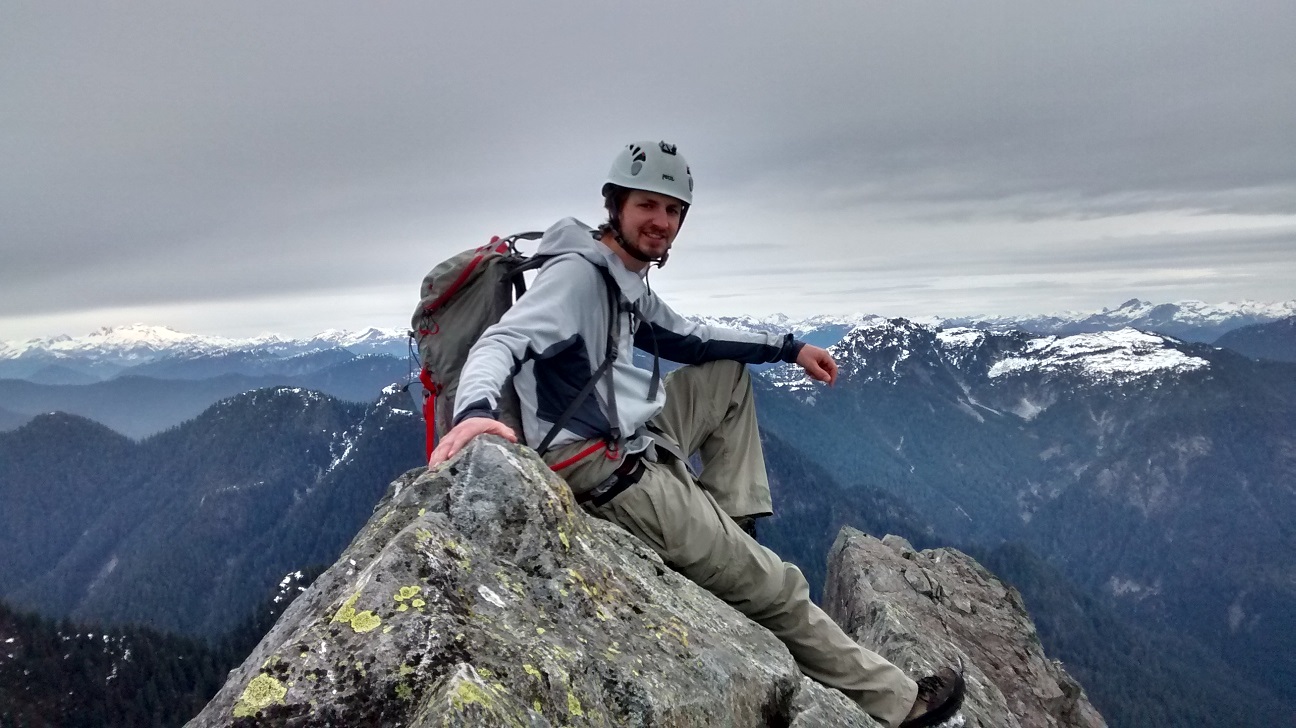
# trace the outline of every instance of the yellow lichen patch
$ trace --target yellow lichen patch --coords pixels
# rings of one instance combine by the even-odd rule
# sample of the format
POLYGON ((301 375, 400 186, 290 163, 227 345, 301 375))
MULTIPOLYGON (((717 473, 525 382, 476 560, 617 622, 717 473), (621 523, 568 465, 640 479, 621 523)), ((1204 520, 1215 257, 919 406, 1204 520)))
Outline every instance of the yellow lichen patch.
POLYGON ((574 694, 569 690, 567 694, 567 708, 569 713, 574 716, 583 716, 584 713, 580 702, 574 694))
POLYGON ((350 623, 356 614, 354 607, 360 596, 360 592, 358 591, 347 599, 341 606, 334 615, 331 621, 335 623, 339 622, 350 623))
POLYGON ((418 609, 422 609, 426 604, 424 600, 420 598, 414 598, 410 603, 414 608, 418 609))
POLYGON ((288 689, 274 677, 264 674, 260 674, 250 681, 233 709, 233 717, 254 717, 257 712, 273 704, 283 704, 288 689))
POLYGON ((397 609, 398 612, 404 612, 408 610, 409 606, 405 604, 401 604, 397 609))
POLYGON ((561 542, 565 550, 570 550, 570 543, 567 534, 561 528, 558 532, 560 542, 561 542))
POLYGON ((426 512, 426 508, 420 508, 418 514, 419 517, 425 516, 426 512))
POLYGON ((492 671, 486 668, 478 668, 477 671, 480 676, 486 679, 490 679, 494 676, 492 671))
POLYGON ((413 692, 411 687, 407 683, 401 682, 396 686, 395 691, 398 698, 408 701, 413 699, 413 692))
POLYGON ((371 611, 356 612, 355 605, 361 595, 358 591, 347 599, 334 615, 331 622, 336 623, 340 622, 349 624, 355 632, 362 633, 370 631, 381 625, 381 619, 371 611))
POLYGON ((397 602, 401 602, 413 598, 421 592, 421 587, 416 585, 402 586, 392 598, 397 602))
POLYGON ((402 664, 399 669, 399 674, 403 676, 411 674, 415 672, 414 668, 407 664, 402 664))
POLYGON ((459 681, 454 693, 450 697, 451 704, 458 710, 462 711, 465 706, 471 704, 478 704, 490 710, 493 697, 488 691, 487 687, 471 680, 466 679, 459 681))
POLYGON ((541 701, 537 699, 533 701, 533 707, 536 712, 543 712, 543 707, 541 701))
POLYGON ((366 610, 355 615, 350 622, 353 630, 357 633, 363 633, 371 631, 381 625, 381 618, 371 611, 366 610))
POLYGON ((535 631, 537 635, 544 635, 546 632, 545 628, 537 627, 535 631))
POLYGON ((388 625, 383 628, 383 633, 385 634, 389 633, 394 629, 394 625, 388 625))
POLYGON ((529 664, 524 664, 523 668, 525 672, 538 680, 541 680, 543 676, 533 665, 529 664))
POLYGON ((433 535, 430 530, 421 528, 416 530, 415 535, 417 545, 423 545, 432 539, 433 535))

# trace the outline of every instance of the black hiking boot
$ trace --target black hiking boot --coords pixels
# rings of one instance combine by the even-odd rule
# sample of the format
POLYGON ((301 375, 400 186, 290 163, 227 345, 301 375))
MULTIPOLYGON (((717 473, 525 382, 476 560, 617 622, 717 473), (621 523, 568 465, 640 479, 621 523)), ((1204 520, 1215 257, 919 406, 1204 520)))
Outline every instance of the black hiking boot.
POLYGON ((916 700, 906 719, 900 724, 900 728, 925 728, 938 725, 952 717, 960 708, 964 699, 965 684, 963 676, 947 666, 934 674, 917 680, 918 690, 916 700))

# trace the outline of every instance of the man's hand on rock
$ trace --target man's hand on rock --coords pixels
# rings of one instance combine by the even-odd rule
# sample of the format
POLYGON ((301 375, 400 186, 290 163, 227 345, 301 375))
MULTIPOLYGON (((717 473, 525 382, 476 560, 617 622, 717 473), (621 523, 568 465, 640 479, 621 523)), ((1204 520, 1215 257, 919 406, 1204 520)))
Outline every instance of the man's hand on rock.
POLYGON ((830 385, 834 384, 837 376, 837 365, 829 352, 822 348, 807 344, 800 350, 796 363, 802 367, 810 377, 818 381, 825 382, 830 385))
POLYGON ((502 422, 486 417, 473 417, 457 423, 441 440, 429 458, 428 467, 434 468, 455 455, 474 438, 482 434, 493 434, 504 438, 511 442, 517 442, 517 437, 513 430, 502 422))

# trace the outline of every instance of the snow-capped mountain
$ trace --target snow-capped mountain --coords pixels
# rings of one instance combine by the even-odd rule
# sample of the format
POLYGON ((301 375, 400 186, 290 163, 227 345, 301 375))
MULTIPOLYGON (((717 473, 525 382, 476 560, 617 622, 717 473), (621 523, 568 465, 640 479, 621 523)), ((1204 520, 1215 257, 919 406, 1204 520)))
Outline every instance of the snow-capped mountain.
MULTIPOLYGON (((1296 542, 1288 525, 1296 515, 1292 452, 1296 452, 1296 368, 1287 362, 1251 360, 1233 351, 1131 328, 1063 335, 934 326, 897 319, 856 326, 831 348, 840 368, 836 387, 808 381, 797 367, 784 367, 755 378, 763 427, 803 450, 841 481, 875 485, 913 504, 943 532, 972 543, 1023 542, 1124 613, 1171 627, 1234 656, 1252 675, 1269 676, 1296 644, 1288 627, 1296 618, 1296 589, 1282 575, 1296 542)), ((1279 689, 1291 684, 1285 676, 1264 682, 1279 689)))
POLYGON ((1189 341, 1210 343, 1229 331, 1245 326, 1276 321, 1296 314, 1296 300, 1276 303, 1265 303, 1249 301, 1214 304, 1196 301, 1157 304, 1139 299, 1131 299, 1115 309, 1104 309, 1098 312, 1072 312, 1035 316, 978 316, 930 319, 930 323, 945 327, 974 327, 998 331, 1019 330, 1040 334, 1064 335, 1115 330, 1126 327, 1169 335, 1189 341))
POLYGON ((1210 366, 1205 359, 1189 355, 1174 347, 1172 339, 1127 328, 1118 331, 1076 335, 1065 337, 1048 336, 1030 341, 1022 352, 999 360, 987 374, 991 379, 1028 371, 1051 372, 1070 370, 1094 380, 1103 380, 1120 383, 1155 374, 1186 372, 1210 366))
MULTIPOLYGON (((953 372, 964 389, 1025 376, 1064 377, 1074 386, 1118 385, 1160 376, 1171 376, 1210 367, 1209 361, 1189 351, 1192 346, 1170 337, 1140 331, 1131 328, 1067 336, 1041 336, 1015 331, 1003 333, 971 328, 942 329, 901 319, 873 319, 853 328, 828 349, 838 363, 840 380, 860 384, 877 381, 893 384, 923 367, 953 372)), ((789 391, 812 392, 817 385, 797 366, 785 365, 765 373, 770 382, 789 391)))
POLYGON ((305 339, 286 339, 273 334, 241 339, 182 333, 168 327, 136 323, 128 326, 106 327, 83 337, 58 336, 21 342, 0 342, 0 359, 14 359, 42 354, 62 358, 78 357, 106 361, 126 366, 152 361, 165 356, 180 354, 213 354, 240 351, 264 350, 283 355, 293 355, 335 347, 351 350, 356 354, 385 353, 393 346, 406 347, 406 330, 370 328, 357 332, 330 329, 305 339))
POLYGON ((68 358, 79 357, 111 362, 128 366, 135 363, 141 363, 179 352, 200 352, 211 353, 239 348, 249 348, 266 340, 238 340, 181 333, 170 328, 138 323, 126 326, 105 327, 88 335, 75 338, 65 335, 19 342, 0 342, 0 359, 13 359, 43 355, 53 358, 68 358))
POLYGON ((306 339, 287 339, 273 334, 243 339, 182 333, 170 328, 137 323, 129 326, 107 327, 83 337, 60 336, 17 342, 0 342, 0 378, 23 378, 54 384, 81 384, 108 379, 128 370, 157 364, 166 360, 182 362, 221 357, 230 362, 275 361, 333 350, 352 356, 381 355, 404 356, 408 348, 405 330, 370 328, 359 332, 328 330, 306 339))
POLYGON ((847 315, 819 315, 806 318, 792 318, 780 313, 767 316, 744 316, 724 317, 694 316, 689 318, 700 323, 719 327, 779 334, 792 333, 801 339, 827 330, 839 329, 843 332, 871 321, 885 320, 880 316, 858 313, 847 315))
MULTIPOLYGON (((971 328, 999 332, 1020 331, 1061 336, 1112 331, 1128 328, 1168 335, 1186 341, 1211 343, 1227 332, 1246 326, 1271 322, 1296 315, 1296 300, 1276 303, 1265 303, 1249 301, 1216 304, 1193 301, 1158 304, 1134 298, 1116 308, 1093 312, 1069 312, 1041 315, 1000 316, 984 315, 956 317, 919 317, 908 320, 939 329, 971 328)), ((846 333, 860 326, 885 322, 883 317, 865 314, 795 318, 780 314, 767 316, 691 317, 696 322, 744 330, 774 333, 791 332, 803 340, 826 347, 844 337, 846 333)))
MULTIPOLYGON (((405 356, 409 347, 405 329, 372 327, 362 331, 328 330, 307 338, 293 339, 272 334, 242 339, 182 333, 170 328, 138 323, 126 326, 106 327, 85 336, 73 337, 64 335, 20 341, 0 341, 0 377, 25 377, 45 367, 68 367, 92 375, 92 380, 105 379, 125 369, 171 357, 194 358, 237 353, 278 359, 337 348, 359 356, 374 354, 405 356)), ((1014 330, 1063 336, 1131 328, 1173 336, 1188 341, 1211 342, 1227 331, 1255 324, 1266 323, 1296 315, 1296 300, 1277 303, 1242 302, 1213 304, 1196 301, 1156 304, 1134 298, 1118 307, 1097 312, 1070 312, 1052 315, 936 317, 913 320, 939 329, 972 328, 1002 332, 1014 330)), ((794 334, 801 339, 826 348, 854 329, 886 321, 877 315, 859 313, 847 315, 822 315, 798 318, 784 315, 716 317, 696 316, 690 318, 700 323, 753 331, 794 334)))

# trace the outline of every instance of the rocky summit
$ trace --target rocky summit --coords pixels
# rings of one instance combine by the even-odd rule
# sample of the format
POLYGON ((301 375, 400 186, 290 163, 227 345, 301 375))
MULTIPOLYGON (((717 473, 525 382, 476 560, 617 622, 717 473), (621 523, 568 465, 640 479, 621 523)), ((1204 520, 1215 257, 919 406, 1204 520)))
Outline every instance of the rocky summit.
MULTIPOLYGON (((481 436, 450 462, 432 471, 415 469, 393 482, 369 521, 338 560, 292 605, 190 726, 290 725, 295 726, 878 726, 843 695, 802 678, 785 648, 771 634, 668 568, 641 542, 614 525, 584 515, 563 483, 530 450, 481 436)), ((1018 597, 969 559, 953 551, 911 553, 846 530, 833 549, 831 605, 850 630, 888 657, 915 671, 957 656, 963 658, 971 690, 963 714, 948 723, 1002 726, 1104 725, 1075 682, 1043 655, 1018 597), (978 648, 977 629, 983 629, 988 642, 978 648)))
POLYGON ((929 674, 943 665, 962 665, 968 690, 962 714, 966 728, 1098 728, 1107 724, 1089 702, 1080 684, 1068 675, 1060 664, 1047 658, 1018 591, 1000 581, 970 557, 954 549, 933 549, 917 553, 906 540, 892 535, 879 540, 848 527, 842 530, 830 551, 824 609, 857 641, 872 646, 911 675, 929 674))

